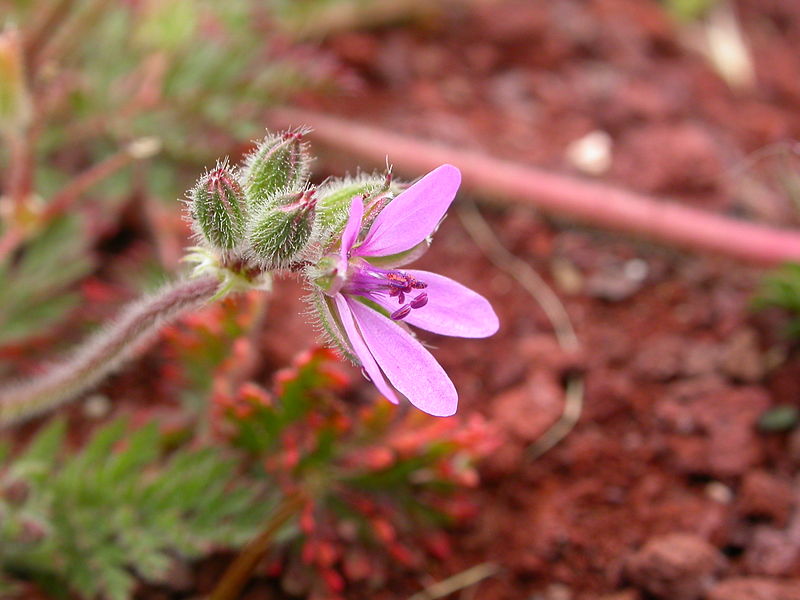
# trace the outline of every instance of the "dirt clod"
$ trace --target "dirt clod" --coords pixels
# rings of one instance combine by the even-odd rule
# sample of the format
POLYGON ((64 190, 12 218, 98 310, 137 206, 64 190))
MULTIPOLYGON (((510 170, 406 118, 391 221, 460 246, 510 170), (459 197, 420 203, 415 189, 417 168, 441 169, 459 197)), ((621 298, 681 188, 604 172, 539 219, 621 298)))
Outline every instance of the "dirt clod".
POLYGON ((657 598, 673 600, 698 600, 713 584, 716 577, 725 565, 725 560, 719 551, 705 540, 695 535, 676 533, 650 539, 640 550, 628 557, 625 568, 627 578, 638 587, 657 598))
POLYGON ((707 595, 707 600, 800 600, 800 580, 790 580, 782 581, 757 577, 739 577, 722 581, 713 587, 707 595))
POLYGON ((795 503, 793 490, 791 484, 787 481, 763 470, 755 470, 747 473, 743 479, 739 495, 739 509, 745 516, 768 519, 779 525, 783 525, 787 522, 795 503))

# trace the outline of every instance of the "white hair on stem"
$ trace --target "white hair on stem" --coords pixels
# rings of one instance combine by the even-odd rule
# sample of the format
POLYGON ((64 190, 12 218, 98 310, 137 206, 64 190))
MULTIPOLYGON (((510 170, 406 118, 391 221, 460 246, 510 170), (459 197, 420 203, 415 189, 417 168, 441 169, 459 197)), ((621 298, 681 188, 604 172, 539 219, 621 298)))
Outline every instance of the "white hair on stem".
POLYGON ((83 393, 134 356, 144 346, 153 339, 161 327, 187 311, 203 304, 212 298, 217 291, 220 283, 218 277, 206 275, 201 277, 183 280, 165 286, 154 294, 130 304, 115 321, 96 333, 64 360, 55 364, 39 377, 0 387, 0 428, 16 424, 51 410, 83 393))

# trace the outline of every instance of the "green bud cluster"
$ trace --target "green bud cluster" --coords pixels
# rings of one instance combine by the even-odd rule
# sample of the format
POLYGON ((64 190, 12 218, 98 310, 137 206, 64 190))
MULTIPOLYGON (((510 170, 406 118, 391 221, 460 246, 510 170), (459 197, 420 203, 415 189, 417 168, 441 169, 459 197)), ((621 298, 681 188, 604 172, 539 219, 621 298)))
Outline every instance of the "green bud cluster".
POLYGON ((216 264, 246 277, 271 270, 296 269, 316 260, 337 246, 347 218, 352 199, 357 196, 363 199, 365 207, 365 226, 392 199, 393 192, 390 175, 361 175, 351 178, 328 180, 319 187, 311 186, 308 181, 311 157, 304 139, 309 130, 305 127, 276 134, 268 134, 238 167, 229 165, 227 161, 219 162, 214 169, 204 174, 188 194, 189 216, 201 245, 205 263, 211 255, 216 264))

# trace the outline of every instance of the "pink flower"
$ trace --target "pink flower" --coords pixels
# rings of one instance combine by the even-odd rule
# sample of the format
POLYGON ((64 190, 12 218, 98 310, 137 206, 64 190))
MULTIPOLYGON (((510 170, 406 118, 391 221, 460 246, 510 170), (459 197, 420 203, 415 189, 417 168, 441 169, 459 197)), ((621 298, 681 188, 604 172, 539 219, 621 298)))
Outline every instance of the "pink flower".
POLYGON ((394 404, 403 396, 419 409, 436 416, 449 416, 456 412, 458 397, 452 382, 431 354, 415 338, 406 325, 412 325, 438 334, 468 338, 481 338, 494 334, 498 328, 498 318, 487 300, 472 290, 446 277, 426 271, 398 269, 407 257, 418 254, 411 251, 425 244, 437 227, 455 196, 461 180, 460 171, 451 165, 442 165, 402 192, 377 215, 367 231, 363 233, 364 204, 361 197, 353 198, 338 254, 330 258, 334 265, 331 283, 323 291, 328 301, 321 303, 328 310, 341 336, 337 336, 359 361, 364 371, 382 394, 394 404))

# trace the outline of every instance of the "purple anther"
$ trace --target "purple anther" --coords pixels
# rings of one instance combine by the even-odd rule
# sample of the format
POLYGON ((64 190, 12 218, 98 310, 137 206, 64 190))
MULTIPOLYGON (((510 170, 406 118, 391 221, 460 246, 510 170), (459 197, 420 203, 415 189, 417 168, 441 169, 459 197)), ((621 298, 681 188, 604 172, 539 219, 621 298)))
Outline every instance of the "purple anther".
POLYGON ((428 300, 427 293, 423 292, 418 295, 412 300, 411 300, 409 304, 411 308, 416 309, 421 308, 427 304, 428 300))
POLYGON ((408 316, 412 309, 410 305, 406 304, 392 313, 390 316, 391 319, 396 321, 401 320, 407 316, 408 316))

